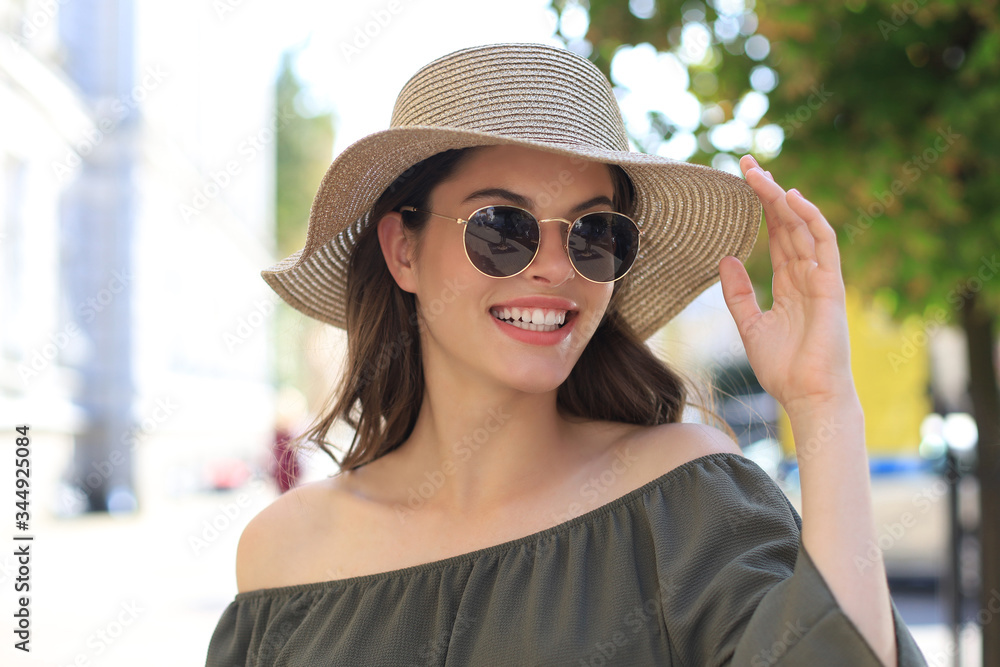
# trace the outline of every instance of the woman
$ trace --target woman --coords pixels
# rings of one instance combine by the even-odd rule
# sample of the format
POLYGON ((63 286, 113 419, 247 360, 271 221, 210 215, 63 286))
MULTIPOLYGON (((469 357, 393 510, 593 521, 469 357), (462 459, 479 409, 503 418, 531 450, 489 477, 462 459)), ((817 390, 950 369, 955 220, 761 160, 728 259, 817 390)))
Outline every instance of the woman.
POLYGON ((401 90, 389 129, 356 142, 331 165, 313 204, 306 247, 263 275, 285 300, 306 314, 348 330, 349 357, 342 387, 309 436, 337 460, 322 441, 336 418, 345 419, 358 433, 336 476, 287 492, 251 521, 236 553, 238 593, 218 624, 208 652, 208 665, 481 665, 926 664, 890 600, 882 562, 857 565, 875 539, 861 410, 850 372, 843 286, 834 232, 817 209, 794 190, 785 191, 748 156, 740 162, 747 181, 713 170, 631 152, 608 81, 585 59, 545 45, 507 44, 464 49, 427 64, 401 90), (801 470, 804 521, 770 479, 721 430, 680 421, 686 402, 684 383, 641 343, 721 275, 723 291, 761 385, 785 407, 791 421, 801 470), (774 271, 774 307, 762 314, 743 266, 759 227, 763 207, 774 271))

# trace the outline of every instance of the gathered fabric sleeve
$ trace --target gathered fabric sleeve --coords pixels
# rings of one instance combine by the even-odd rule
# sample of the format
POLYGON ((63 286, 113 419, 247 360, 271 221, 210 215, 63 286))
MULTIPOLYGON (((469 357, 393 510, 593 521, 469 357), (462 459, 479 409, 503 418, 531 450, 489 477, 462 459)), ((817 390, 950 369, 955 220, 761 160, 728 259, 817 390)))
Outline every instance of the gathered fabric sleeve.
POLYGON ((260 622, 260 609, 255 600, 233 600, 224 611, 217 624, 208 648, 206 667, 231 667, 247 665, 249 646, 254 627, 260 622))
POLYGON ((309 612, 311 608, 312 596, 289 589, 289 593, 277 596, 266 595, 261 591, 238 594, 224 611, 218 622, 207 651, 206 667, 262 667, 274 665, 278 654, 309 612))
MULTIPOLYGON (((679 477, 663 491, 666 495, 652 518, 663 621, 677 663, 685 666, 730 665, 765 667, 772 665, 807 665, 811 667, 878 666, 882 663, 838 603, 801 542, 801 518, 771 478, 751 460, 735 455, 706 457, 697 464, 684 466, 679 477)), ((899 667, 913 667, 927 664, 895 606, 891 602, 899 667)))

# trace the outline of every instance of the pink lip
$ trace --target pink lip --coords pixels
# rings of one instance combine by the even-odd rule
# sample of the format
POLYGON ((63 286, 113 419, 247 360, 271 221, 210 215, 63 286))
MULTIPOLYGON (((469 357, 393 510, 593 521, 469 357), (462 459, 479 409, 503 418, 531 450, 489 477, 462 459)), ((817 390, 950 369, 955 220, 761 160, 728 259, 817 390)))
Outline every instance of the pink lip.
POLYGON ((579 310, 577 304, 571 301, 557 297, 536 295, 534 296, 521 297, 512 299, 492 305, 489 310, 495 308, 512 307, 527 308, 525 307, 573 311, 579 310))

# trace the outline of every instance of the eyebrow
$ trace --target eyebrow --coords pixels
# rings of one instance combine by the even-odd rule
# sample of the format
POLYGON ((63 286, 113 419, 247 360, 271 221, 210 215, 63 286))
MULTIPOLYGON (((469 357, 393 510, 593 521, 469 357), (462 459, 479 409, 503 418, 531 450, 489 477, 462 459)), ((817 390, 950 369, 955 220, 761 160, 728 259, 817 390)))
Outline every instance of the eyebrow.
MULTIPOLYGON (((463 204, 476 200, 487 199, 503 199, 514 205, 530 210, 535 205, 531 199, 523 195, 501 188, 485 188, 473 192, 464 199, 463 204)), ((613 211, 613 201, 606 196, 600 195, 583 202, 570 209, 571 216, 599 205, 605 205, 613 211)))

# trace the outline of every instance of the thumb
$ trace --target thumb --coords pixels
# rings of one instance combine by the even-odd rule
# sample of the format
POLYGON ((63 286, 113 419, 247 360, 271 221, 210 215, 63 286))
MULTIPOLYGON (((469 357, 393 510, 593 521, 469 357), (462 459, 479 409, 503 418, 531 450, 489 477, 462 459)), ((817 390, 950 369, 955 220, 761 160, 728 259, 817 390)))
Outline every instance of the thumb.
POLYGON ((724 299, 741 335, 745 337, 747 329, 752 321, 762 313, 757 304, 751 281, 742 262, 737 257, 727 256, 720 260, 719 269, 724 299))

